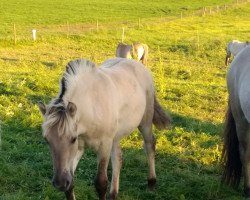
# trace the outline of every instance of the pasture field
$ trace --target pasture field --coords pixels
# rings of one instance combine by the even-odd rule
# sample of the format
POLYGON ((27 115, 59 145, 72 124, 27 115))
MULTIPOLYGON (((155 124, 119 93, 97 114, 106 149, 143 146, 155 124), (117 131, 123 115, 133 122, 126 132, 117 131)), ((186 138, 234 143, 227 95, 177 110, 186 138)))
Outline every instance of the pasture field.
MULTIPOLYGON (((65 33, 67 29, 66 25, 71 24, 70 30, 73 31, 76 25, 81 32, 84 27, 92 28, 94 23, 99 22, 100 26, 109 24, 111 28, 114 27, 113 21, 117 24, 125 24, 137 22, 139 17, 146 20, 152 19, 154 20, 160 17, 163 18, 171 19, 176 16, 180 16, 181 12, 185 15, 190 14, 197 10, 207 6, 224 6, 225 4, 230 5, 237 0, 204 0, 202 1, 197 0, 171 1, 153 0, 155 1, 143 0, 139 1, 133 0, 128 1, 124 0, 115 1, 111 0, 75 0, 71 2, 67 0, 1 0, 0 13, 0 19, 1 23, 0 30, 0 38, 5 40, 13 37, 13 26, 15 23, 18 38, 25 38, 29 36, 32 28, 36 28, 39 30, 44 29, 48 30, 48 35, 51 35, 54 31, 57 35, 59 31, 65 33)), ((247 0, 238 0, 239 2, 247 0)), ((42 34, 46 34, 44 30, 42 34)))
MULTIPOLYGON (((116 46, 121 38, 121 29, 118 25, 123 20, 134 20, 146 13, 145 18, 140 27, 126 27, 125 42, 140 41, 149 45, 149 56, 148 67, 152 72, 154 78, 157 96, 162 105, 169 111, 173 119, 172 127, 168 130, 154 132, 157 139, 156 156, 157 188, 155 192, 148 191, 146 186, 147 174, 147 163, 140 134, 136 131, 127 138, 122 141, 123 153, 123 166, 121 172, 119 200, 242 200, 242 186, 237 190, 220 184, 220 159, 222 146, 221 133, 223 129, 223 122, 227 101, 227 93, 225 80, 227 69, 224 65, 226 43, 232 39, 249 40, 250 22, 250 3, 241 4, 221 12, 203 16, 191 16, 169 22, 163 18, 160 9, 168 9, 172 10, 166 16, 176 13, 183 7, 193 10, 204 6, 217 5, 217 1, 168 1, 162 6, 160 1, 139 1, 119 1, 124 7, 125 16, 116 10, 120 5, 112 1, 103 1, 95 0, 81 8, 79 0, 70 14, 67 8, 71 5, 65 0, 60 1, 33 1, 27 0, 23 1, 3 0, 6 4, 1 4, 0 21, 5 20, 6 24, 0 28, 0 101, 1 138, 0 155, 0 200, 55 200, 64 199, 63 194, 55 190, 51 185, 52 169, 52 164, 49 150, 41 135, 41 128, 42 118, 36 104, 39 100, 47 103, 51 98, 56 97, 59 87, 59 79, 63 72, 67 62, 75 58, 87 58, 99 64, 106 59, 114 56, 116 46), (21 27, 30 26, 36 23, 41 26, 53 27, 68 20, 73 23, 75 28, 81 27, 85 23, 90 24, 103 17, 103 22, 114 22, 118 28, 104 28, 86 32, 78 30, 77 34, 47 34, 40 37, 34 42, 24 37, 17 41, 15 46, 4 27, 10 27, 13 20, 21 27), (50 17, 48 21, 42 20, 42 9, 47 11, 50 17), (118 15, 115 20, 107 13, 110 9, 118 15), (101 12, 101 8, 111 2, 113 6, 107 7, 107 12, 101 12), (37 11, 28 16, 26 11, 33 9, 37 11), (20 8, 12 12, 15 7, 7 6, 17 4, 20 8), (136 14, 129 9, 131 5, 137 10, 136 14), (54 10, 48 11, 54 4, 59 6, 54 10), (95 8, 97 12, 91 16, 91 8, 95 8), (79 14, 82 10, 86 12, 81 19, 79 14), (65 15, 71 16, 66 19, 65 15)), ((87 150, 78 166, 75 179, 75 190, 77 199, 97 199, 94 189, 93 181, 96 171, 96 156, 92 150, 87 150)), ((232 1, 220 1, 221 5, 232 1)))

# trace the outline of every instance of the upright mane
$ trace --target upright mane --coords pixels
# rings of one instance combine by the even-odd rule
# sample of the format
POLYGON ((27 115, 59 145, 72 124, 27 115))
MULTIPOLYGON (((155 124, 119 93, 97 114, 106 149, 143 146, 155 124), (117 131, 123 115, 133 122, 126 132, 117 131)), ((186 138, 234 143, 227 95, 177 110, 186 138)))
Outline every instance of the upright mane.
POLYGON ((66 69, 60 81, 60 91, 58 97, 55 101, 55 103, 59 103, 63 101, 63 98, 66 92, 70 87, 70 85, 72 85, 81 74, 92 71, 97 68, 96 67, 95 63, 92 62, 88 60, 82 59, 78 59, 71 61, 66 65, 66 69))
POLYGON ((72 130, 74 129, 73 124, 68 122, 69 117, 67 111, 67 104, 69 103, 64 101, 63 98, 65 95, 70 89, 77 81, 81 74, 93 71, 96 67, 95 63, 92 62, 88 60, 81 59, 77 59, 70 62, 66 65, 66 69, 60 81, 60 91, 57 98, 53 99, 49 105, 46 113, 47 119, 43 126, 47 128, 51 128, 52 127, 57 126, 59 134, 59 136, 63 135, 70 132, 66 130, 69 128, 72 130))

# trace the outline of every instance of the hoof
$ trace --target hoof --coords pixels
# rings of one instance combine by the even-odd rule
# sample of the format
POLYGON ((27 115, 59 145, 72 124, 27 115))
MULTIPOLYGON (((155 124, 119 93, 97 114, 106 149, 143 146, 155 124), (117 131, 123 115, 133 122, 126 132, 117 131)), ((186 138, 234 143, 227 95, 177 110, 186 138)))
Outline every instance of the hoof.
POLYGON ((117 198, 118 193, 115 191, 114 191, 110 193, 109 199, 112 200, 116 200, 117 198))
POLYGON ((149 190, 154 191, 156 186, 156 179, 154 178, 150 178, 152 179, 148 179, 148 186, 149 190))

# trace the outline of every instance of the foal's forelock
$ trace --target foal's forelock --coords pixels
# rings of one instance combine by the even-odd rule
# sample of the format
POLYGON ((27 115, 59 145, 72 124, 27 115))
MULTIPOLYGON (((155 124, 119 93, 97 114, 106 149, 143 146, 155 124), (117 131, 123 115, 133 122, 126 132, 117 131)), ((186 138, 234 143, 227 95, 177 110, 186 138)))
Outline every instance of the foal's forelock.
MULTIPOLYGON (((75 122, 71 119, 70 121, 70 117, 69 115, 66 111, 66 109, 62 103, 58 103, 60 104, 53 105, 49 108, 46 114, 46 120, 43 124, 43 128, 44 130, 48 130, 53 128, 57 130, 59 135, 57 136, 61 137, 65 135, 68 135, 68 137, 70 133, 74 133, 76 128, 75 122)), ((48 131, 44 131, 44 136, 45 138, 48 133, 48 131)))

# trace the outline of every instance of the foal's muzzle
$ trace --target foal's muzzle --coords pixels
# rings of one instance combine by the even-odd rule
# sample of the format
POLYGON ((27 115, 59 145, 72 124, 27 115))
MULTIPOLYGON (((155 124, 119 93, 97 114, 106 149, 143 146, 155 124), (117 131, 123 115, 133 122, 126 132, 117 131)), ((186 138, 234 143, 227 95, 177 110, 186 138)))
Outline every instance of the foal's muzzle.
POLYGON ((64 174, 60 176, 56 175, 53 178, 52 183, 55 188, 63 192, 64 192, 68 191, 71 187, 72 186, 72 182, 73 178, 72 178, 71 174, 67 173, 64 173, 64 174))

